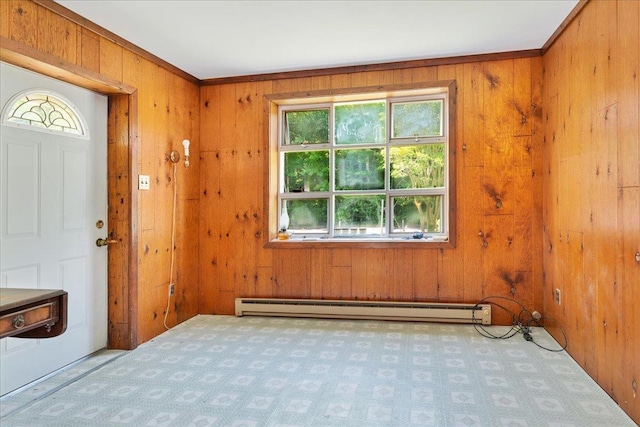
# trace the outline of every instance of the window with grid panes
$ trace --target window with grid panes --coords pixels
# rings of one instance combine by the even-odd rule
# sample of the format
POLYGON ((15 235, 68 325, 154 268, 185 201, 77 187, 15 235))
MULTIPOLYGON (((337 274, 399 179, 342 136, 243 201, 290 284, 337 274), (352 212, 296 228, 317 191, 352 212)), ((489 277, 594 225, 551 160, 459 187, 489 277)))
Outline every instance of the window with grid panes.
POLYGON ((447 241, 450 229, 449 148, 449 92, 447 87, 434 88, 419 94, 394 92, 393 96, 372 95, 321 102, 282 104, 278 108, 278 228, 287 230, 293 240, 391 240, 447 241))

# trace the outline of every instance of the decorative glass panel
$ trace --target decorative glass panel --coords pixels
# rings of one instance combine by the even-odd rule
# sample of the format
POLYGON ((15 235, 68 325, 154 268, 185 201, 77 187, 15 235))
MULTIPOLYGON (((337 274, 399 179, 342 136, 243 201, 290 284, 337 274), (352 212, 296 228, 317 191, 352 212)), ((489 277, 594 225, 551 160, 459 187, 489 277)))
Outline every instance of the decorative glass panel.
POLYGON ((384 195, 364 195, 360 196, 335 196, 335 223, 334 225, 336 237, 345 236, 377 236, 384 235, 386 226, 385 217, 384 195))
POLYGON ((284 138, 283 145, 296 145, 325 143, 329 142, 329 109, 321 109, 319 110, 293 111, 288 111, 284 113, 284 127, 283 136, 284 138))
POLYGON ((385 189, 385 172, 384 149, 375 149, 354 149, 336 150, 335 155, 335 190, 360 190, 385 189))
POLYGON ((70 134, 82 136, 85 135, 85 130, 80 119, 72 107, 62 100, 52 95, 45 93, 29 93, 16 100, 5 116, 7 122, 70 134))
POLYGON ((425 144, 427 145, 403 146, 390 147, 391 178, 391 189, 412 189, 423 188, 444 187, 444 178, 445 148, 444 144, 425 144))
POLYGON ((384 101, 378 102, 342 104, 335 106, 335 140, 336 144, 358 144, 385 143, 386 138, 385 133, 385 113, 386 105, 384 101))
POLYGON ((443 197, 439 195, 433 196, 420 196, 398 197, 392 198, 393 212, 393 218, 392 233, 398 233, 431 232, 442 232, 442 201, 443 197))
POLYGON ((325 150, 321 151, 289 152, 284 154, 285 174, 285 192, 296 192, 325 191, 329 191, 329 152, 325 150))
POLYGON ((291 199, 287 201, 287 208, 290 221, 288 230, 294 233, 308 234, 315 233, 320 233, 324 234, 328 233, 328 199, 291 199))
POLYGON ((418 101, 398 103, 391 104, 392 116, 392 138, 411 138, 443 136, 443 124, 442 117, 443 102, 440 100, 427 100, 425 101, 418 101))

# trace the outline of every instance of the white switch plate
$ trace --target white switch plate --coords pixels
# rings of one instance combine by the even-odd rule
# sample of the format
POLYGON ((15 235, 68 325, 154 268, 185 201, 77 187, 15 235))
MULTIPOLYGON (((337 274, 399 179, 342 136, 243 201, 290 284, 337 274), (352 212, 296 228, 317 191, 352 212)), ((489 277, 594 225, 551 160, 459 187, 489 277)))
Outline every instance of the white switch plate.
POLYGON ((139 190, 149 190, 150 188, 150 177, 147 175, 139 175, 139 190))

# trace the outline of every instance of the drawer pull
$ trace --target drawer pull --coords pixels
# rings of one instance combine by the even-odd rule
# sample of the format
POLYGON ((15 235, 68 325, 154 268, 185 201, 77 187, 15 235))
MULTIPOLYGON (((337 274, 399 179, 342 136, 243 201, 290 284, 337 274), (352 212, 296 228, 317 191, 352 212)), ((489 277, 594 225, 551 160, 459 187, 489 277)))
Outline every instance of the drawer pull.
POLYGON ((25 319, 23 315, 21 314, 14 317, 13 321, 13 325, 15 329, 19 329, 25 326, 25 319))

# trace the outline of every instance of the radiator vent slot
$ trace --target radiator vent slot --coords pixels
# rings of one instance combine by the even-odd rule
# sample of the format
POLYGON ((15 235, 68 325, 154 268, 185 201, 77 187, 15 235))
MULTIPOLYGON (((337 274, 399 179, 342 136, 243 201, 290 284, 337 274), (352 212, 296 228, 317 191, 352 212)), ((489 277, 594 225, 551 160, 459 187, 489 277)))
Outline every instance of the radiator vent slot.
POLYGON ((264 316, 297 317, 354 319, 381 320, 442 322, 449 323, 479 323, 485 325, 491 325, 491 304, 434 303, 404 302, 364 301, 329 300, 250 298, 236 298, 235 303, 235 316, 264 316))

